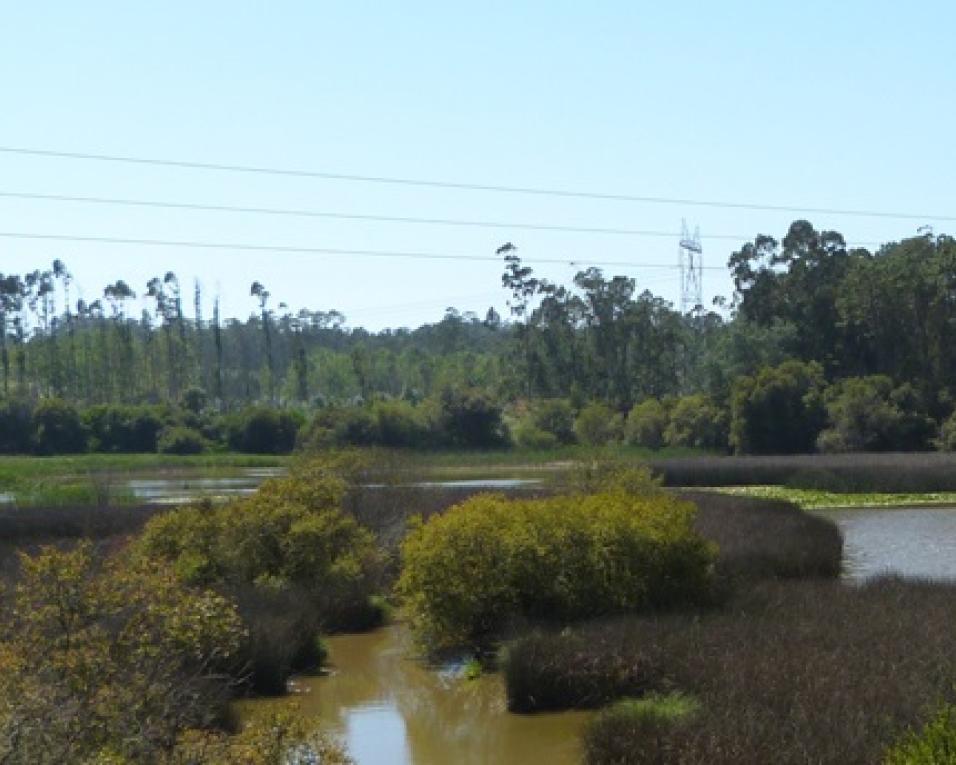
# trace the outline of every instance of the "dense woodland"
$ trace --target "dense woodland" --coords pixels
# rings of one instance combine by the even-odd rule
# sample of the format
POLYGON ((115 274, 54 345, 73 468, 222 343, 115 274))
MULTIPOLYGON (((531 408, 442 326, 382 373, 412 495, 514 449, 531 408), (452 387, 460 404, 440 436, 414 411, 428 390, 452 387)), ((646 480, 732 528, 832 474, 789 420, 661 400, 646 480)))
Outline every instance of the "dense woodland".
POLYGON ((956 344, 956 242, 951 236, 926 234, 883 246, 877 252, 849 248, 840 232, 816 230, 808 221, 795 221, 782 240, 760 235, 728 258, 736 292, 713 312, 701 306, 686 316, 630 279, 589 267, 564 286, 537 277, 510 243, 500 248, 511 315, 462 313, 451 307, 438 323, 375 333, 348 327, 337 311, 292 310, 271 295, 266 276, 250 285, 251 316, 243 320, 220 317, 217 300, 211 316, 203 316, 200 285, 184 286, 172 271, 139 287, 117 279, 94 302, 75 301, 71 271, 58 259, 49 270, 0 275, 0 365, 4 451, 38 450, 36 412, 70 410, 86 432, 84 448, 119 449, 96 443, 96 422, 150 406, 159 423, 145 446, 155 448, 161 431, 176 427, 198 432, 205 442, 229 442, 224 421, 254 406, 294 412, 297 426, 308 422, 312 441, 424 446, 521 444, 530 446, 623 440, 648 446, 694 446, 752 453, 908 449, 952 446, 956 344), (482 433, 453 433, 447 423, 457 415, 482 433), (153 307, 136 317, 129 306, 142 293, 153 307), (30 438, 12 438, 17 423, 32 430, 30 438))

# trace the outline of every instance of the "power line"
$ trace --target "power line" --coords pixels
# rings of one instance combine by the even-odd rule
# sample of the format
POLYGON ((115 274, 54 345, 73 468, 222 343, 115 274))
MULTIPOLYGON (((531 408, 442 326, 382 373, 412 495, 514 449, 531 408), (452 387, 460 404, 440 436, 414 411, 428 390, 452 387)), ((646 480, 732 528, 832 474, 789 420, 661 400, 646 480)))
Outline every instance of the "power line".
MULTIPOLYGON (((25 240, 141 246, 282 253, 291 254, 335 255, 361 257, 397 258, 458 261, 483 261, 502 262, 499 256, 419 252, 347 249, 261 244, 209 242, 203 241, 127 238, 104 236, 45 234, 26 232, 0 232, 0 238, 25 240)), ((635 268, 672 269, 677 268, 677 264, 626 262, 571 258, 529 258, 526 262, 544 264, 557 264, 575 266, 602 266, 635 268)), ((704 267, 713 270, 724 270, 720 266, 704 267)))
MULTIPOLYGON (((261 207, 252 207, 110 197, 83 196, 4 191, 0 191, 0 198, 16 199, 30 201, 63 202, 213 212, 331 219, 376 222, 504 229, 517 229, 556 232, 678 238, 679 234, 675 231, 651 230, 609 227, 583 227, 533 223, 516 221, 492 221, 350 213, 339 211, 261 207)), ((716 234, 703 237, 710 239, 745 240, 749 238, 727 234, 716 234)))
MULTIPOLYGON (((0 191, 0 198, 32 201, 78 203, 209 212, 279 216, 390 223, 484 228, 491 229, 512 229, 564 233, 574 233, 679 239, 679 233, 675 231, 605 227, 566 226, 518 221, 495 221, 367 214, 292 208, 254 207, 111 197, 87 196, 6 191, 0 191)), ((741 234, 719 234, 702 234, 700 239, 736 241, 749 241, 752 237, 741 234)), ((858 246, 880 246, 883 242, 871 241, 854 241, 847 244, 858 246)))
POLYGON ((769 204, 612 193, 539 187, 484 184, 400 177, 337 173, 300 169, 202 162, 92 153, 74 152, 7 146, 0 146, 1 153, 50 158, 106 162, 200 170, 280 176, 429 188, 504 193, 624 202, 797 213, 805 213, 916 220, 955 222, 956 216, 921 213, 769 204))

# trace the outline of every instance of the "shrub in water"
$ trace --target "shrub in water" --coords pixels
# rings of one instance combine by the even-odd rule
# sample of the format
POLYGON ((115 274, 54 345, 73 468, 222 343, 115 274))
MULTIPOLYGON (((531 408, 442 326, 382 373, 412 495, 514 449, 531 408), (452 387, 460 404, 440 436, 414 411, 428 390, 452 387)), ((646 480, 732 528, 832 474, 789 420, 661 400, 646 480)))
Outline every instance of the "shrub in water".
POLYGON ((635 496, 620 490, 591 495, 575 495, 512 501, 501 495, 478 495, 423 523, 413 524, 401 550, 402 568, 397 587, 418 638, 434 649, 468 644, 477 645, 495 637, 514 617, 549 620, 568 620, 669 605, 705 597, 710 581, 714 549, 691 529, 694 506, 669 496, 635 496))

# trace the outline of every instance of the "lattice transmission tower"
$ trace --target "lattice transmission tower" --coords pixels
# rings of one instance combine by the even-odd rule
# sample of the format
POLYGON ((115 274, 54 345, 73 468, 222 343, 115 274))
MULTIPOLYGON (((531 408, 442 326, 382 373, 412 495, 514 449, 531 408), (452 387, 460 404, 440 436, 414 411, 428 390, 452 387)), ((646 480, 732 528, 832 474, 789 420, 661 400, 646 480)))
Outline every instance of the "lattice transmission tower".
POLYGON ((685 220, 682 220, 682 231, 679 246, 680 292, 680 303, 681 313, 685 314, 703 305, 703 281, 702 248, 700 241, 699 227, 696 227, 692 236, 685 220))

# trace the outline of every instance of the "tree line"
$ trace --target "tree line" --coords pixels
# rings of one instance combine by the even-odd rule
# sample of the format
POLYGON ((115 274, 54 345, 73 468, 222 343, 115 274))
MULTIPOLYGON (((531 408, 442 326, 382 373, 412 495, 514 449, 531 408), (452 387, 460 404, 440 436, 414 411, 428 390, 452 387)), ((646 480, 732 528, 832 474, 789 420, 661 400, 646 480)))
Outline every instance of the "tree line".
MULTIPOLYGON (((403 427, 436 433, 444 399, 479 395, 498 408, 512 440, 549 442, 536 411, 562 401, 571 413, 570 433, 578 440, 602 440, 602 434, 583 435, 605 407, 607 439, 698 445, 748 452, 906 448, 926 448, 946 441, 946 423, 953 411, 956 347, 949 341, 956 324, 956 244, 951 236, 927 233, 870 250, 849 247, 840 232, 816 230, 809 221, 795 221, 781 240, 761 234, 728 257, 735 292, 714 311, 700 306, 686 315, 624 275, 608 277, 598 268, 582 269, 568 286, 537 277, 511 242, 499 248, 510 315, 463 313, 450 307, 439 322, 375 333, 348 327, 338 311, 298 310, 276 302, 262 280, 251 283, 252 312, 244 319, 221 317, 217 297, 210 317, 204 317, 202 288, 195 282, 190 296, 172 271, 149 280, 141 291, 150 305, 136 317, 130 307, 138 292, 121 278, 106 286, 98 300, 72 302, 73 276, 60 259, 47 270, 0 276, 0 390, 6 403, 58 399, 80 409, 98 405, 151 405, 190 409, 190 396, 221 416, 256 405, 298 411, 325 440, 388 441, 390 437, 370 434, 398 410, 383 413, 381 402, 405 403, 403 427)), ((569 439, 567 422, 550 435, 559 442, 569 439)))

